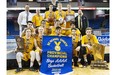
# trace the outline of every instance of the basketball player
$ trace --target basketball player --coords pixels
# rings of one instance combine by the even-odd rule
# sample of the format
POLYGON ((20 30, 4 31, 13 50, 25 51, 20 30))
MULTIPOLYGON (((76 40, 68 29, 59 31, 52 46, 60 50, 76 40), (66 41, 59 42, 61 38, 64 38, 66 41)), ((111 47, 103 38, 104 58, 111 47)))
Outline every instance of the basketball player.
POLYGON ((57 26, 55 29, 55 34, 51 34, 51 36, 57 36, 55 35, 59 36, 62 36, 61 31, 61 27, 57 26))
POLYGON ((84 59, 87 63, 87 58, 85 57, 88 57, 88 64, 92 63, 91 62, 91 57, 92 49, 92 45, 95 43, 99 43, 97 37, 96 36, 92 34, 92 28, 91 27, 87 27, 86 30, 86 36, 85 34, 82 38, 82 43, 81 41, 82 45, 82 46, 86 47, 86 52, 88 56, 85 55, 84 59))
POLYGON ((39 26, 44 28, 44 35, 50 35, 51 34, 51 30, 49 26, 49 28, 47 27, 46 26, 46 20, 42 20, 41 22, 41 26, 39 26))
POLYGON ((37 31, 35 36, 36 42, 36 48, 35 52, 36 56, 36 59, 40 67, 41 63, 40 61, 41 59, 42 47, 42 38, 44 34, 44 28, 40 26, 40 27, 37 28, 37 31))
POLYGON ((70 37, 72 37, 73 47, 73 54, 74 66, 77 67, 78 67, 77 61, 78 59, 78 55, 76 50, 79 45, 80 47, 80 36, 76 34, 78 33, 76 33, 77 29, 76 28, 72 28, 71 30, 71 34, 70 37))
POLYGON ((28 21, 27 23, 27 27, 25 28, 24 29, 21 35, 21 37, 25 36, 25 30, 29 28, 30 29, 32 30, 32 35, 36 34, 35 33, 35 27, 34 29, 32 21, 28 21))
POLYGON ((71 21, 74 21, 75 13, 72 9, 71 11, 71 5, 69 4, 67 5, 66 18, 66 28, 70 28, 70 25, 71 21))
POLYGON ((41 24, 41 20, 42 22, 43 18, 40 14, 40 9, 36 9, 36 14, 32 17, 32 21, 34 25, 35 28, 36 26, 36 28, 40 26, 41 24))
POLYGON ((55 17, 57 21, 58 19, 60 22, 61 27, 66 27, 66 23, 64 19, 65 19, 66 15, 65 11, 62 10, 62 3, 58 3, 58 9, 55 13, 55 17))
POLYGON ((33 51, 33 48, 35 44, 35 40, 33 36, 32 35, 32 30, 28 28, 28 29, 25 30, 25 36, 21 37, 24 39, 24 50, 25 51, 21 52, 17 50, 16 53, 17 51, 16 55, 16 59, 18 64, 18 69, 17 67, 16 72, 19 72, 23 70, 22 67, 22 58, 24 61, 28 61, 30 58, 30 66, 29 70, 32 71, 34 71, 33 64, 34 64, 35 56, 35 51, 33 51))
POLYGON ((71 30, 72 28, 76 28, 76 33, 78 36, 79 34, 81 38, 81 33, 79 29, 75 27, 75 22, 71 22, 70 24, 70 28, 67 28, 65 35, 67 36, 71 35, 71 30))
POLYGON ((55 18, 53 10, 53 6, 51 4, 49 7, 49 10, 45 12, 45 14, 44 18, 46 21, 46 27, 49 28, 49 26, 54 26, 54 22, 55 18))
POLYGON ((61 27, 61 33, 63 36, 65 32, 66 31, 62 29, 65 28, 60 26, 60 21, 58 20, 56 20, 54 26, 51 27, 51 35, 55 35, 56 33, 56 27, 61 27))

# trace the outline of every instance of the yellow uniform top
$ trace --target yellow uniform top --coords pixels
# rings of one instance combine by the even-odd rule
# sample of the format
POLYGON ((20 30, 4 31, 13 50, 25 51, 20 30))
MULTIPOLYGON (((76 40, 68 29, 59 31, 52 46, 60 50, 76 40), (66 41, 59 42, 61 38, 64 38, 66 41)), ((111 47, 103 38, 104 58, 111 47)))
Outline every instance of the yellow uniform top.
POLYGON ((71 35, 72 39, 73 47, 73 56, 77 56, 77 51, 74 49, 76 49, 78 45, 79 37, 75 35, 76 36, 71 35))
MULTIPOLYGON (((71 10, 70 12, 66 11, 66 16, 73 15, 75 14, 75 12, 71 10)), ((70 22, 66 22, 66 28, 70 28, 70 22)))
POLYGON ((88 44, 90 41, 91 44, 98 43, 99 43, 97 37, 95 35, 91 35, 90 39, 87 38, 87 35, 84 35, 82 38, 82 43, 81 41, 82 45, 84 44, 88 44))
POLYGON ((45 13, 45 17, 43 18, 48 19, 49 17, 53 17, 54 19, 54 12, 46 11, 45 13))
MULTIPOLYGON (((46 11, 45 14, 45 18, 44 16, 45 19, 52 18, 54 19, 55 18, 54 13, 55 12, 46 11)), ((46 22, 46 27, 49 28, 49 26, 53 26, 54 24, 54 22, 46 22)))
POLYGON ((28 52, 32 51, 32 50, 34 46, 34 37, 32 37, 28 40, 27 41, 26 36, 25 36, 21 38, 25 39, 24 40, 24 50, 25 48, 26 52, 28 52))
POLYGON ((62 12, 56 11, 55 14, 56 19, 58 20, 62 17, 64 19, 66 15, 65 11, 60 11, 62 12))
MULTIPOLYGON (((95 43, 99 43, 95 35, 91 35, 90 39, 88 39, 87 35, 84 35, 82 38, 82 42, 81 40, 82 45, 85 44, 89 44, 91 46, 95 43)), ((94 53, 92 51, 94 50, 91 50, 87 47, 86 46, 87 53, 94 53)))
POLYGON ((32 22, 33 22, 35 26, 40 26, 41 24, 42 19, 43 21, 43 17, 39 15, 39 17, 36 13, 32 18, 32 22))
POLYGON ((52 27, 51 30, 51 34, 55 34, 55 27, 52 27))
MULTIPOLYGON (((61 18, 64 20, 66 16, 66 15, 65 11, 62 10, 61 12, 57 11, 55 13, 55 19, 58 20, 61 18)), ((63 22, 60 26, 63 27, 65 27, 63 22)))
POLYGON ((72 37, 73 42, 78 42, 79 41, 79 37, 77 36, 72 36, 72 37))
POLYGON ((35 37, 37 45, 41 50, 42 48, 42 38, 38 37, 38 35, 35 36, 35 37))
POLYGON ((66 11, 66 16, 69 15, 74 15, 75 13, 75 12, 71 10, 70 12, 66 11))
MULTIPOLYGON (((70 29, 66 31, 65 35, 67 35, 67 36, 71 34, 71 29, 70 29)), ((81 33, 79 29, 77 29, 76 32, 77 35, 80 35, 81 33)))

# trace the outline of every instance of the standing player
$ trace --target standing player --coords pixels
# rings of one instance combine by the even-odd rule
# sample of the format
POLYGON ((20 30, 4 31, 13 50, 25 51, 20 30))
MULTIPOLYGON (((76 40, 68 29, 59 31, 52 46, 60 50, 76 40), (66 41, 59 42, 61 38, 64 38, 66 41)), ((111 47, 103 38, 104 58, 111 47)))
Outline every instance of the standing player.
POLYGON ((60 22, 61 27, 66 27, 66 23, 64 19, 65 19, 66 15, 66 14, 62 9, 62 3, 58 3, 58 9, 55 13, 55 17, 57 21, 58 19, 60 22))
POLYGON ((54 22, 55 18, 53 10, 53 6, 51 4, 49 7, 49 10, 45 12, 45 14, 44 18, 47 22, 46 23, 46 27, 49 28, 50 26, 54 26, 54 22))
POLYGON ((38 9, 37 8, 36 13, 32 18, 32 21, 33 23, 36 28, 40 26, 41 24, 41 20, 42 22, 43 18, 40 14, 40 9, 38 9))
POLYGON ((71 21, 74 21, 75 13, 75 12, 71 10, 71 5, 69 4, 67 5, 66 18, 66 28, 70 28, 70 25, 71 21))
POLYGON ((53 11, 56 11, 57 6, 58 2, 58 0, 51 0, 51 4, 53 5, 53 11))

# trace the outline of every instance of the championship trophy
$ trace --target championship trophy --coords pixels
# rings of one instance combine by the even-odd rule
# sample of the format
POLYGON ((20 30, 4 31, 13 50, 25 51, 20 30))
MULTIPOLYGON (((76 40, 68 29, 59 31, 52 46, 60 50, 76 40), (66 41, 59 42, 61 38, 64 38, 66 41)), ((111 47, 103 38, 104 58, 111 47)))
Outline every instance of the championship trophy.
POLYGON ((61 16, 59 19, 61 25, 62 23, 63 25, 64 20, 61 16))
POLYGON ((93 50, 92 48, 93 51, 92 52, 94 57, 94 61, 92 61, 90 66, 91 66, 92 69, 96 68, 103 69, 108 69, 108 66, 106 61, 104 61, 104 56, 105 46, 104 46, 100 44, 95 43, 95 44, 92 45, 93 50))
POLYGON ((17 51, 20 52, 24 52, 24 39, 19 36, 16 36, 15 38, 17 45, 17 51))
POLYGON ((66 18, 66 22, 74 21, 74 15, 67 15, 66 18))

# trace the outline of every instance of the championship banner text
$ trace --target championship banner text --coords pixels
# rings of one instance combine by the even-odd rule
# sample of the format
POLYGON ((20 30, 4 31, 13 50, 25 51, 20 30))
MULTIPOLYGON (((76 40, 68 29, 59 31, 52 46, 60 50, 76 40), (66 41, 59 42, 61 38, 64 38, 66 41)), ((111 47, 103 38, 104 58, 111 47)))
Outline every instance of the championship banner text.
POLYGON ((40 68, 40 72, 47 75, 55 75, 59 74, 60 75, 65 74, 71 72, 72 72, 72 39, 71 37, 61 36, 43 36, 42 47, 42 63, 40 68))

